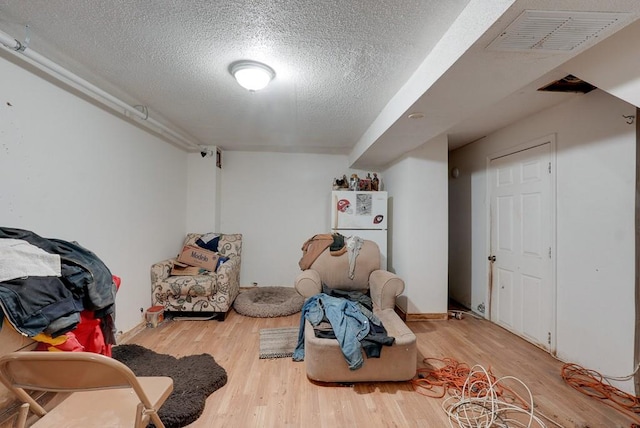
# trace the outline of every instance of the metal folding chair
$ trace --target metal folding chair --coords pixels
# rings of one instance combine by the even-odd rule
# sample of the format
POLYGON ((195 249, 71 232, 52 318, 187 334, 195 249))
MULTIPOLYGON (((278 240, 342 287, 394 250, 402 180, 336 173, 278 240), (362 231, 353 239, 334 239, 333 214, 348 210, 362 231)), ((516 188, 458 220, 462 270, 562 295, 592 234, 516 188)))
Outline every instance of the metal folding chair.
POLYGON ((39 417, 31 427, 79 427, 126 427, 145 428, 150 421, 158 428, 164 427, 157 412, 173 390, 173 380, 168 377, 137 377, 125 364, 104 355, 86 352, 43 352, 28 351, 14 352, 0 357, 0 381, 24 403, 20 409, 17 421, 18 428, 25 427, 29 409, 39 417), (48 412, 31 397, 27 391, 40 391, 66 393, 71 393, 68 397, 48 412))

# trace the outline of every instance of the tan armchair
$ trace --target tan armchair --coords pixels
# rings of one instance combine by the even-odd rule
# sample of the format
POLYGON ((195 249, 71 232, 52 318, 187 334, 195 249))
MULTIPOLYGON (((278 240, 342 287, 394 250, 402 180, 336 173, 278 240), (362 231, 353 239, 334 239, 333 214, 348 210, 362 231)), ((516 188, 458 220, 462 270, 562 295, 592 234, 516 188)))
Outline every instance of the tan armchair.
POLYGON ((309 321, 305 321, 304 342, 305 354, 304 358, 307 375, 312 380, 326 382, 400 381, 409 380, 415 376, 417 367, 417 351, 415 335, 395 312, 395 299, 404 291, 404 281, 394 274, 379 269, 380 263, 380 253, 377 244, 372 241, 365 240, 356 259, 353 279, 349 279, 349 257, 347 253, 337 256, 331 255, 329 248, 319 255, 310 267, 297 276, 295 286, 299 293, 307 298, 322 292, 322 283, 329 288, 350 291, 369 291, 373 303, 374 313, 382 322, 389 336, 395 337, 394 345, 382 347, 380 358, 365 358, 363 366, 355 370, 350 370, 337 340, 316 337, 313 327, 309 321))
MULTIPOLYGON (((214 317, 224 320, 239 292, 239 281, 241 261, 242 239, 242 234, 221 234, 218 246, 218 254, 229 259, 221 263, 215 272, 208 272, 201 275, 179 276, 171 276, 170 272, 176 259, 172 258, 152 265, 151 270, 152 300, 153 305, 163 306, 167 312, 204 313, 210 313, 214 317)), ((196 241, 203 235, 191 233, 187 235, 183 245, 196 245, 196 241)))

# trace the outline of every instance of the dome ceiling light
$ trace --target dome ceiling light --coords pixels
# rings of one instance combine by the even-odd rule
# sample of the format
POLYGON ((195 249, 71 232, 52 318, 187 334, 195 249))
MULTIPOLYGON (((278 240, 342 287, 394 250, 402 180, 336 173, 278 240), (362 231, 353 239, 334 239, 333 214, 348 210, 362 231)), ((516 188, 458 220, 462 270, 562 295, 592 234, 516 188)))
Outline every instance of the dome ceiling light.
POLYGON ((250 91, 254 92, 265 88, 275 76, 275 71, 270 67, 259 62, 248 60, 242 60, 231 63, 229 67, 229 71, 234 77, 240 85, 250 91))

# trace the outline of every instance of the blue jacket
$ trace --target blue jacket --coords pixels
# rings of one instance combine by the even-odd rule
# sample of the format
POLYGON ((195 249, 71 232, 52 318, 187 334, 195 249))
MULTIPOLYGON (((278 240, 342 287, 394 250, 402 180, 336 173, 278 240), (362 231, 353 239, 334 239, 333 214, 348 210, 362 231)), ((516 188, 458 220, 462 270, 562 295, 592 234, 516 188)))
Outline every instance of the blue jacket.
POLYGON ((341 298, 333 297, 323 293, 319 293, 309 298, 305 303, 302 310, 297 346, 293 354, 293 361, 304 361, 304 341, 305 319, 315 327, 325 318, 330 322, 350 370, 355 370, 361 367, 363 363, 362 348, 360 341, 369 333, 370 327, 368 318, 362 313, 354 302, 341 298))
POLYGON ((75 329, 81 320, 80 315, 81 308, 70 291, 66 289, 59 277, 29 277, 10 280, 0 283, 0 329, 3 324, 3 313, 16 330, 24 335, 31 337, 43 332, 55 337, 75 329))

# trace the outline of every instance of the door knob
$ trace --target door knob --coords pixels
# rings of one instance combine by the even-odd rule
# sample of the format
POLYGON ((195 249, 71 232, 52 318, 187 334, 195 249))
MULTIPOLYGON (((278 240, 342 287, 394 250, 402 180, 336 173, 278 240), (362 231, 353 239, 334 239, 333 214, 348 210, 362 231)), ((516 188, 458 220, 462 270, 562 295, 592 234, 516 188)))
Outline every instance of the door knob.
POLYGON ((496 261, 496 256, 494 255, 490 255, 488 258, 489 261, 494 262, 496 261))

